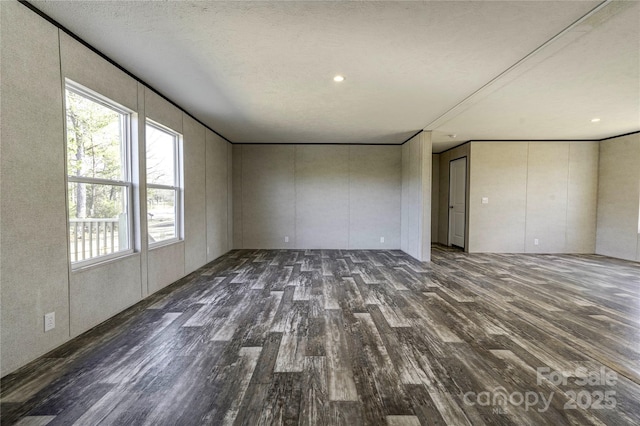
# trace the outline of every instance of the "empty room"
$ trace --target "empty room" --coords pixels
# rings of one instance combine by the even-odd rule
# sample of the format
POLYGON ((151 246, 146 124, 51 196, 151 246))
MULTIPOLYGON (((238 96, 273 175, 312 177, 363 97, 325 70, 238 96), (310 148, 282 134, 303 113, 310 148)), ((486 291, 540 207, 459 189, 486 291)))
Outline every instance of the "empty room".
POLYGON ((28 426, 61 425, 640 425, 640 1, 86 1, 4 0, 0 4, 0 424, 28 426))

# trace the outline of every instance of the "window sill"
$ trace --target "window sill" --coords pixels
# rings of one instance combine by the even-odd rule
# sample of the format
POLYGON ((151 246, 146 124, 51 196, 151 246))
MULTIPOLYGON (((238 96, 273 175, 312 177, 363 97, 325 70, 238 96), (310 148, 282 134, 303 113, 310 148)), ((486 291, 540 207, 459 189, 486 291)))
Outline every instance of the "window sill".
POLYGON ((71 263, 71 273, 81 272, 98 267, 102 266, 106 266, 112 263, 122 261, 131 257, 137 256, 140 254, 131 249, 126 251, 120 252, 113 255, 104 256, 95 258, 91 260, 75 263, 71 263))
POLYGON ((153 250, 162 248, 177 244, 183 243, 185 239, 170 239, 172 240, 168 240, 151 244, 148 245, 148 251, 153 251, 153 250))

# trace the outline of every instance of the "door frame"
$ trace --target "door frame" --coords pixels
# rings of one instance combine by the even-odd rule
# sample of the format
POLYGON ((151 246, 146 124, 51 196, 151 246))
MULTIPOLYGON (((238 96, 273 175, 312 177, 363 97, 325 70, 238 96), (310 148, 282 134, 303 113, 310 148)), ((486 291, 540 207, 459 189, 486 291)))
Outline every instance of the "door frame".
POLYGON ((451 180, 452 172, 451 174, 452 164, 456 161, 465 159, 465 177, 464 181, 465 189, 465 203, 464 214, 465 218, 464 235, 464 242, 462 247, 456 245, 456 247, 460 247, 466 251, 468 232, 468 190, 469 192, 468 177, 469 161, 467 155, 449 160, 448 198, 447 207, 448 214, 447 217, 447 246, 453 246, 452 241, 452 214, 453 206, 451 205, 452 179, 451 180))

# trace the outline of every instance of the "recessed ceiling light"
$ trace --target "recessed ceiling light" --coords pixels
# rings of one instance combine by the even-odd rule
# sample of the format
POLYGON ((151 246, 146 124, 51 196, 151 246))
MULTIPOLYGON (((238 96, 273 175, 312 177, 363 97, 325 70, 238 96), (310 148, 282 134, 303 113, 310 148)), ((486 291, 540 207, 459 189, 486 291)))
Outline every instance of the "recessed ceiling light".
POLYGON ((345 77, 341 75, 337 75, 332 79, 336 82, 341 82, 345 80, 345 77))
POLYGON ((592 121, 590 122, 595 123, 599 122, 602 120, 599 118, 594 118, 590 120, 592 121))
POLYGON ((449 134, 448 137, 453 139, 457 138, 457 134, 449 134))

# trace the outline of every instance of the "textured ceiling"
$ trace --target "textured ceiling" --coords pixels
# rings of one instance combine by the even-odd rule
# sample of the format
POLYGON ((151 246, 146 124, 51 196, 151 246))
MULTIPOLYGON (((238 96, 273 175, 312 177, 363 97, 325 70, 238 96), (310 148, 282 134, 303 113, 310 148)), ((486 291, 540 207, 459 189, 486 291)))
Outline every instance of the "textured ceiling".
POLYGON ((636 2, 550 1, 336 2, 306 1, 269 2, 155 1, 32 1, 32 4, 190 112, 201 121, 234 142, 311 143, 400 143, 421 129, 433 130, 435 153, 469 139, 594 139, 640 130, 640 4, 636 2), (347 77, 341 84, 331 80, 337 73, 347 77), (598 116, 602 121, 593 125, 589 119, 598 116))

